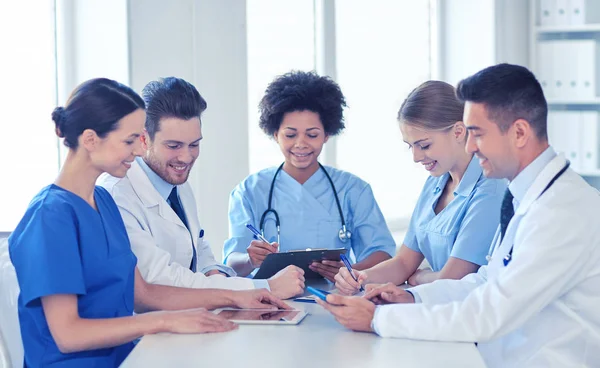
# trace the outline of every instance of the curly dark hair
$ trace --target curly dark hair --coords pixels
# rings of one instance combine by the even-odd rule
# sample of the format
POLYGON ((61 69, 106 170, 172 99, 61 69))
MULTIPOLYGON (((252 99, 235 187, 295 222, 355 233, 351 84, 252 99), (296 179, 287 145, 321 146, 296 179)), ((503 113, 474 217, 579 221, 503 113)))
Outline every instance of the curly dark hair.
POLYGON ((332 136, 339 134, 345 127, 343 113, 343 109, 346 105, 345 98, 338 84, 329 77, 319 76, 314 72, 292 71, 275 78, 268 86, 259 104, 260 117, 259 126, 266 134, 272 137, 278 130, 286 113, 307 110, 318 114, 323 125, 326 134, 332 136))

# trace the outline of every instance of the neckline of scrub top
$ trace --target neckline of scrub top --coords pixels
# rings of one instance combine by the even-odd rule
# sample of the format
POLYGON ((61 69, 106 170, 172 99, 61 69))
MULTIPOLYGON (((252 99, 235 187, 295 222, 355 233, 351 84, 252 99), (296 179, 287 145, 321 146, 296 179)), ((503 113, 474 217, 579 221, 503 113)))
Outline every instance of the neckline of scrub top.
MULTIPOLYGON (((476 184, 479 180, 483 172, 480 166, 477 158, 473 156, 467 167, 464 174, 456 188, 454 190, 454 195, 460 195, 465 197, 471 194, 474 189, 476 184)), ((440 196, 449 178, 450 178, 450 174, 448 172, 440 176, 434 188, 434 194, 439 194, 440 196)))
POLYGON ((483 174, 483 172, 478 159, 473 155, 461 180, 456 188, 455 187, 454 193, 465 197, 470 195, 473 191, 477 183, 480 179, 483 174))
MULTIPOLYGON (((323 172, 323 170, 319 167, 317 171, 310 176, 304 183, 304 184, 299 183, 297 180, 283 169, 280 171, 283 173, 288 177, 291 179, 301 187, 309 188, 316 180, 317 184, 325 175, 323 172)), ((325 165, 324 167, 323 165, 324 169, 326 169, 325 165)))
MULTIPOLYGON (((458 196, 466 197, 470 195, 483 174, 481 167, 477 158, 473 156, 461 180, 455 189, 454 192, 455 197, 458 196)), ((435 208, 442 194, 444 188, 450 176, 450 173, 444 173, 438 180, 434 189, 434 194, 430 208, 435 217, 444 212, 448 206, 444 207, 441 211, 436 214, 435 212, 435 208)))
POLYGON ((97 185, 96 187, 95 185, 94 192, 94 200, 96 204, 97 209, 94 209, 88 202, 78 195, 72 192, 53 183, 49 186, 52 188, 64 192, 82 202, 92 211, 98 215, 102 215, 100 213, 100 206, 98 206, 98 202, 96 194, 98 189, 97 185))

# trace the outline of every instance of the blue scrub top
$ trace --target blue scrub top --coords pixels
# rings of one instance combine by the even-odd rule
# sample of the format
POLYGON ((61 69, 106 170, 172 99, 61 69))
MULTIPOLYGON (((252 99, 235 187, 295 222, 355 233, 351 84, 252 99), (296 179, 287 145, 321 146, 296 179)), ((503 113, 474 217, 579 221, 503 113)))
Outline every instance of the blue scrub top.
POLYGON ((134 273, 137 260, 131 250, 125 227, 117 207, 109 193, 101 187, 96 187, 94 193, 98 212, 80 197, 55 185, 49 185, 34 197, 21 221, 9 239, 10 256, 16 270, 20 291, 18 302, 19 319, 25 355, 25 365, 35 367, 43 366, 62 367, 116 367, 123 361, 134 346, 130 343, 111 348, 65 354, 61 353, 52 337, 42 308, 41 297, 58 294, 77 294, 79 317, 84 318, 112 318, 132 315, 134 306, 134 273))
MULTIPOLYGON (((359 178, 349 173, 329 167, 325 167, 331 178, 337 191, 347 227, 353 233, 350 241, 342 242, 338 236, 341 225, 341 219, 336 203, 332 187, 323 171, 319 169, 303 184, 299 183, 282 169, 278 175, 275 183, 272 206, 279 214, 280 222, 280 251, 286 251, 310 248, 345 248, 349 251, 350 257, 357 261, 362 261, 375 251, 382 251, 392 256, 395 252, 395 243, 369 185, 359 178)), ((260 229, 260 220, 263 213, 267 208, 270 187, 277 168, 273 167, 249 176, 232 191, 229 206, 230 238, 224 243, 224 263, 232 252, 246 253, 246 249, 253 239, 253 235, 245 226, 249 223, 260 229)), ((273 214, 268 214, 264 229, 264 236, 271 241, 277 241, 277 234, 273 214)))
POLYGON ((486 257, 499 222, 501 202, 507 185, 505 180, 491 179, 485 178, 477 158, 474 156, 468 166, 463 177, 454 192, 454 199, 440 212, 436 215, 434 210, 449 178, 448 172, 439 178, 429 177, 416 204, 404 242, 404 245, 415 251, 422 253, 431 266, 434 272, 440 271, 444 266, 450 257, 461 259, 479 265, 487 264, 486 257))

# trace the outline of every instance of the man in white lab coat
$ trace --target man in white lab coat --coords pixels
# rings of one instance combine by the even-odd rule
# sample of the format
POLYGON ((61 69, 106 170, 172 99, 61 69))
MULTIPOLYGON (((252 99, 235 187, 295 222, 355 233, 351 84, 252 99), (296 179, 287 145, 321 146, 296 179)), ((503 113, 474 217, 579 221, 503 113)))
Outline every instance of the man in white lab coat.
POLYGON ((247 278, 235 277, 235 272, 230 268, 217 263, 198 220, 196 202, 190 185, 187 181, 191 169, 199 154, 199 145, 202 138, 200 115, 208 105, 193 85, 179 78, 170 77, 149 83, 143 90, 147 116, 144 133, 141 138, 145 153, 133 162, 123 164, 132 166, 123 179, 104 175, 97 182, 110 192, 119 208, 128 233, 133 251, 138 259, 138 267, 145 280, 150 283, 192 288, 219 288, 236 290, 267 288, 280 298, 288 298, 303 292, 304 284, 303 270, 292 265, 268 280, 252 280, 247 278))
POLYGON ((368 285, 365 297, 327 296, 329 304, 321 303, 344 325, 354 330, 373 331, 384 337, 391 337, 460 342, 478 342, 478 348, 487 365, 494 367, 584 367, 600 365, 600 194, 567 166, 568 162, 549 146, 547 135, 547 105, 540 85, 531 72, 520 66, 501 64, 485 69, 459 83, 456 94, 465 102, 464 122, 469 130, 467 149, 478 157, 484 173, 488 177, 507 178, 510 183, 502 208, 501 223, 490 251, 489 264, 460 280, 442 280, 405 291, 394 285, 368 285))

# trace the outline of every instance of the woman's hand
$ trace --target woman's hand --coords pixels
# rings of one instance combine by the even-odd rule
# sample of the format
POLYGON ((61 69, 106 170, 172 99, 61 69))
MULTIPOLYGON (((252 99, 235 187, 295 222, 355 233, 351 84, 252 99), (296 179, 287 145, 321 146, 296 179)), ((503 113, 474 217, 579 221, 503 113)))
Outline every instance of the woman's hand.
POLYGON ((266 256, 272 253, 276 253, 280 244, 274 242, 270 244, 260 240, 253 240, 248 247, 247 250, 251 265, 255 268, 260 267, 266 256))
POLYGON ((309 265, 309 269, 319 274, 331 282, 335 282, 335 277, 341 268, 345 267, 343 263, 340 261, 323 260, 319 262, 315 261, 309 265))
POLYGON ((154 314, 162 318, 164 329, 160 329, 166 332, 185 334, 191 334, 229 331, 237 328, 238 326, 232 322, 222 317, 210 312, 203 308, 194 309, 179 311, 172 311, 152 312, 149 314, 154 314))
POLYGON ((366 284, 367 280, 367 273, 364 271, 353 270, 353 275, 357 278, 358 282, 354 280, 349 270, 345 267, 341 267, 339 271, 335 277, 335 284, 340 294, 345 295, 352 295, 358 292, 361 286, 366 284))

